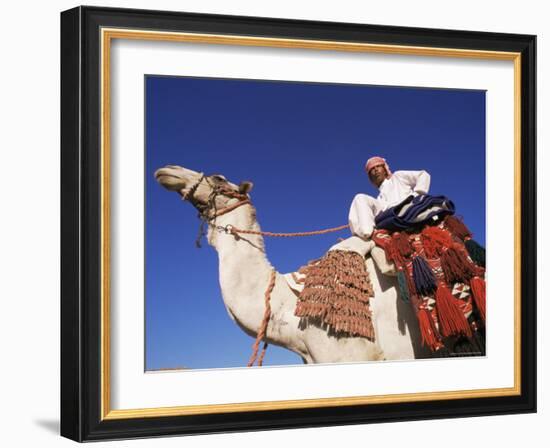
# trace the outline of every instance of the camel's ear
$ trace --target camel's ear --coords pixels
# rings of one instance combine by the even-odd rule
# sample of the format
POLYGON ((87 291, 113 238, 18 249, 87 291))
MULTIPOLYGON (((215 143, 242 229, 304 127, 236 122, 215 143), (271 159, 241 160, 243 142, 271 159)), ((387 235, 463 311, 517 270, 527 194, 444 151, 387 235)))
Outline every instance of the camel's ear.
POLYGON ((247 194, 248 193, 252 190, 253 184, 252 182, 248 181, 242 181, 239 186, 239 193, 243 194, 247 194))

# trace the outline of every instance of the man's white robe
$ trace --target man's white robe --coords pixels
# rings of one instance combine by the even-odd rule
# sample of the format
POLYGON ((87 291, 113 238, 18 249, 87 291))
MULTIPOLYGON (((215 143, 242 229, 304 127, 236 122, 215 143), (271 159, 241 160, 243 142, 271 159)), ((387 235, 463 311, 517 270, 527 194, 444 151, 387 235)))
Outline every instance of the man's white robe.
POLYGON ((428 194, 430 183, 430 175, 425 170, 419 171, 396 171, 389 178, 385 179, 379 187, 379 194, 376 199, 368 195, 360 193, 355 196, 352 202, 349 213, 349 223, 352 233, 362 238, 366 238, 370 237, 374 229, 375 223, 375 216, 388 208, 398 204, 411 195, 428 194))

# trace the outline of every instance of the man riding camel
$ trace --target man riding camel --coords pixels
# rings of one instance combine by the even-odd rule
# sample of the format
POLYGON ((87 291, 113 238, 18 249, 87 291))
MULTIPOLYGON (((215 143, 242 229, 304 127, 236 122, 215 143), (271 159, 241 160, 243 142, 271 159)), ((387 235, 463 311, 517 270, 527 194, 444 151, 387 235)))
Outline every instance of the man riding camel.
POLYGON ((416 171, 401 171, 391 172, 385 159, 381 157, 375 156, 366 161, 365 168, 370 180, 379 190, 377 198, 361 193, 355 196, 351 205, 349 213, 349 222, 352 233, 364 239, 369 239, 375 227, 380 227, 386 223, 390 217, 391 224, 389 228, 393 230, 400 228, 393 220, 394 216, 389 215, 403 211, 405 204, 415 204, 426 198, 436 198, 427 195, 430 187, 430 174, 424 170, 416 171))

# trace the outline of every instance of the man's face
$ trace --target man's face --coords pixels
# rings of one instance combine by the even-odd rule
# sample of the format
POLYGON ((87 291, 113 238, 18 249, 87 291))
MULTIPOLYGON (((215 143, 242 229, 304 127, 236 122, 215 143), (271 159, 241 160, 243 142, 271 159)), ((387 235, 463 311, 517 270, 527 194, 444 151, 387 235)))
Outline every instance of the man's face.
POLYGON ((387 178, 387 173, 385 168, 383 164, 379 164, 381 165, 377 165, 370 169, 369 174, 368 172, 369 177, 372 181, 377 187, 387 178))

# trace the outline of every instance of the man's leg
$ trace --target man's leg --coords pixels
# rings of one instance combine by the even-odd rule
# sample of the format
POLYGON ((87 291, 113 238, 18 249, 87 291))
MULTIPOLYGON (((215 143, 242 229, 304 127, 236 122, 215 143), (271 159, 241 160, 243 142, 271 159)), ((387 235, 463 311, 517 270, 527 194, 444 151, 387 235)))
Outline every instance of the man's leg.
POLYGON ((375 223, 374 217, 384 208, 375 198, 365 194, 358 194, 355 197, 350 208, 349 215, 349 221, 350 229, 353 234, 365 239, 370 238, 374 229, 375 223))

